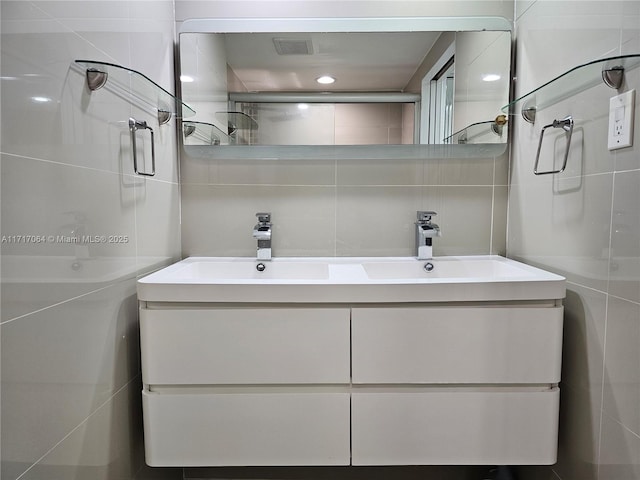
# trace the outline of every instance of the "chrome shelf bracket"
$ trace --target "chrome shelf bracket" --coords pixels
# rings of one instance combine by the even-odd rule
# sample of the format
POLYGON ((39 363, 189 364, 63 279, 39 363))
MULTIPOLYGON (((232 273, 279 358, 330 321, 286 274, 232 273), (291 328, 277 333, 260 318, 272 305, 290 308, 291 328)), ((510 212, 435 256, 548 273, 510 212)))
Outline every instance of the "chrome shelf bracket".
POLYGON ((192 123, 185 123, 187 122, 183 123, 183 133, 185 138, 186 138, 192 135, 196 131, 196 127, 197 126, 192 123))
POLYGON ((158 108, 157 114, 158 120, 160 125, 166 124, 171 118, 171 112, 167 110, 159 109, 158 108))
POLYGON ((624 78, 624 72, 625 70, 623 66, 614 66, 609 68, 603 67, 602 74, 602 78, 604 83, 611 88, 618 90, 622 85, 624 78))
POLYGON ((536 116, 537 108, 534 106, 526 106, 521 109, 521 114, 525 121, 534 125, 536 116))
POLYGON ((86 69, 86 79, 87 85, 90 91, 94 91, 99 89, 103 87, 106 83, 108 79, 108 73, 106 72, 91 68, 86 69))

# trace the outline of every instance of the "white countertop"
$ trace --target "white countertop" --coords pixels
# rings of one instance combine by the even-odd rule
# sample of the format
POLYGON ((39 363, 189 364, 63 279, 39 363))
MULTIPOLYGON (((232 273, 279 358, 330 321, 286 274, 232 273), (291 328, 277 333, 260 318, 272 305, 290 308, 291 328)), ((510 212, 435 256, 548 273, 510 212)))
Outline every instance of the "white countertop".
POLYGON ((369 303, 537 300, 565 298, 565 278, 501 256, 452 256, 435 258, 431 260, 418 260, 414 257, 327 257, 275 258, 270 261, 259 261, 252 257, 190 257, 138 280, 138 298, 150 302, 299 303, 369 303), (423 269, 428 261, 434 266, 430 272, 423 269), (259 271, 256 267, 261 262, 265 271, 259 271))

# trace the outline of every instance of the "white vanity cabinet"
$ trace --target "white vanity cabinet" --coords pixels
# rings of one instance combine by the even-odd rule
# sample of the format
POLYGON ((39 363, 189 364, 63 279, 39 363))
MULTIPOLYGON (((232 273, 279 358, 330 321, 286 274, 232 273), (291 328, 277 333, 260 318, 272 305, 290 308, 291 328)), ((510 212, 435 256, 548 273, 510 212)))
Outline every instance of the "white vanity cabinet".
POLYGON ((258 308, 193 307, 185 306, 166 308, 142 306, 140 316, 146 462, 153 466, 347 465, 350 461, 350 311, 346 308, 276 308, 265 306, 258 308))
POLYGON ((557 417, 559 402, 562 326, 562 307, 551 303, 531 305, 473 305, 352 308, 352 465, 477 464, 554 464, 556 459, 557 417))
POLYGON ((551 464, 556 462, 562 334, 562 299, 565 294, 565 278, 500 257, 451 257, 433 260, 435 271, 426 273, 416 259, 274 259, 267 267, 268 277, 257 276, 253 259, 188 259, 139 280, 145 459, 150 466, 452 465, 551 464), (399 272, 409 278, 392 278, 399 272), (391 278, 378 278, 380 271, 391 278))
POLYGON ((560 382, 562 335, 562 307, 551 303, 529 305, 505 304, 430 306, 410 306, 353 308, 351 313, 352 331, 352 380, 354 384, 551 384, 560 382))
POLYGON ((140 311, 145 437, 148 464, 160 466, 500 464, 555 463, 562 332, 562 307, 550 302, 531 304, 353 306, 327 308, 322 305, 246 307, 143 305, 140 311))
POLYGON ((350 384, 350 308, 275 308, 269 306, 232 308, 217 306, 212 308, 203 307, 167 309, 140 309, 142 369, 144 383, 154 385, 247 385, 270 384, 350 384))

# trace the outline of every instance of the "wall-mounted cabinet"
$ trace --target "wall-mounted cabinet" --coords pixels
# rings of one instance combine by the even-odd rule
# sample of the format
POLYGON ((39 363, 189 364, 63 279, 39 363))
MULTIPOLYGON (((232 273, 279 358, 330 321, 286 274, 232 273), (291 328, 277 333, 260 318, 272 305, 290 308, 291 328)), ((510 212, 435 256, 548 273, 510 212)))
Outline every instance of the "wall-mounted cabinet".
POLYGON ((143 302, 140 309, 146 462, 151 466, 368 465, 471 464, 552 464, 556 461, 562 328, 562 307, 551 301, 472 304, 370 306, 278 305, 232 306, 143 302))

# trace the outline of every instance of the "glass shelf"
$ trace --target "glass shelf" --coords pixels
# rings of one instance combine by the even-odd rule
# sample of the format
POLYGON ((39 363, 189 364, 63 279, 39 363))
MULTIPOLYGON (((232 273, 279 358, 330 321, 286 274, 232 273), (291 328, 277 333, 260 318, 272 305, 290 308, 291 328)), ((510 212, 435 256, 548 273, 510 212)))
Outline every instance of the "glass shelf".
POLYGON ((100 61, 82 60, 75 60, 75 65, 85 70, 88 88, 93 91, 104 87, 116 94, 133 101, 136 105, 156 113, 160 124, 167 123, 172 115, 181 114, 183 118, 195 115, 195 111, 172 94, 167 91, 141 73, 118 65, 100 61))
POLYGON ((502 112, 513 114, 522 112, 524 118, 533 123, 531 119, 535 119, 535 111, 540 110, 594 86, 603 81, 613 88, 620 87, 608 83, 604 76, 604 71, 612 71, 613 81, 617 75, 621 83, 624 72, 637 67, 640 63, 640 54, 627 55, 600 59, 576 67, 555 78, 534 90, 518 98, 502 108, 502 112), (529 109, 529 115, 526 114, 529 109))
POLYGON ((242 112, 216 112, 215 118, 228 125, 229 135, 233 135, 236 130, 254 130, 258 129, 258 123, 250 116, 242 112))
POLYGON ((506 140, 502 140, 501 141, 505 125, 500 125, 494 120, 489 120, 472 124, 447 137, 443 140, 445 144, 464 144, 487 143, 495 143, 506 142, 506 140))
POLYGON ((183 132, 186 145, 220 145, 229 143, 228 135, 226 134, 216 126, 210 123, 195 121, 183 121, 183 132), (194 140, 190 141, 186 139, 194 140))

